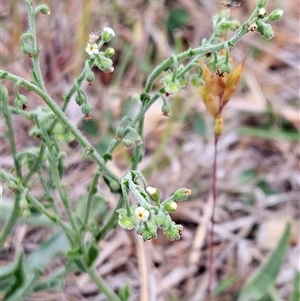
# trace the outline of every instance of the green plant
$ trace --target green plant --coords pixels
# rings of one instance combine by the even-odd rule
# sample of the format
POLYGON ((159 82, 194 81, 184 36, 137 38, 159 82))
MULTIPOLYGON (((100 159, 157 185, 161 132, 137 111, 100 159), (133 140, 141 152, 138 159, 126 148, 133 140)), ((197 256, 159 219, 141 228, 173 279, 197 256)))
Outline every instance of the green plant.
MULTIPOLYGON (((243 68, 243 63, 231 72, 230 50, 248 31, 258 31, 266 40, 274 36, 269 21, 279 20, 283 11, 276 10, 267 15, 263 12, 268 1, 258 1, 257 6, 247 21, 241 25, 235 20, 231 20, 228 10, 224 10, 218 15, 213 17, 213 34, 209 40, 203 40, 201 46, 170 57, 155 68, 148 78, 143 93, 138 97, 142 107, 133 119, 127 116, 123 118, 116 132, 116 137, 102 156, 95 148, 71 122, 64 113, 74 95, 76 102, 81 108, 86 120, 90 120, 93 108, 81 86, 85 79, 91 85, 94 80, 93 66, 105 72, 113 72, 114 68, 111 58, 114 54, 114 49, 109 47, 102 51, 102 47, 114 37, 114 31, 110 28, 105 28, 100 32, 90 33, 86 50, 90 57, 86 61, 83 70, 65 96, 63 104, 59 107, 48 93, 44 83, 39 62, 39 53, 44 50, 37 47, 35 20, 38 12, 47 15, 51 12, 44 4, 34 8, 31 0, 24 0, 27 7, 29 19, 29 30, 21 36, 21 51, 32 60, 32 81, 27 80, 4 70, 0 70, 1 80, 7 80, 15 83, 15 106, 9 105, 7 89, 1 85, 1 108, 7 128, 5 136, 9 141, 14 163, 13 171, 1 170, 0 176, 15 195, 14 205, 1 234, 0 246, 2 248, 14 225, 22 218, 29 218, 31 214, 45 217, 62 231, 44 243, 36 253, 39 255, 25 258, 22 252, 16 262, 5 268, 2 277, 5 284, 4 291, 4 300, 17 300, 24 299, 34 291, 52 287, 61 287, 65 275, 75 268, 89 275, 101 291, 111 300, 129 300, 128 286, 120 289, 119 296, 109 288, 95 270, 94 263, 98 255, 97 243, 116 225, 117 219, 120 226, 129 230, 134 228, 146 240, 156 238, 158 228, 162 228, 165 235, 171 240, 179 239, 183 226, 174 223, 169 213, 176 210, 178 201, 185 201, 192 191, 187 188, 180 188, 165 200, 161 200, 160 193, 157 189, 148 186, 143 175, 137 172, 137 168, 144 155, 143 135, 144 117, 151 105, 159 99, 163 99, 162 113, 167 116, 170 111, 166 99, 169 95, 177 93, 189 84, 199 87, 205 105, 215 120, 215 152, 213 184, 214 205, 213 212, 216 204, 216 194, 217 144, 223 128, 222 110, 238 87, 243 68), (86 190, 86 204, 83 215, 79 216, 72 207, 69 192, 61 179, 66 169, 66 155, 61 146, 63 142, 67 142, 76 139, 82 147, 84 156, 88 156, 99 166, 86 190), (26 116, 35 125, 29 133, 40 140, 40 146, 17 153, 11 114, 26 116), (92 209, 96 202, 100 206, 105 202, 97 189, 97 183, 101 176, 111 191, 119 196, 119 203, 100 228, 92 217, 92 209), (131 168, 121 179, 105 164, 113 158, 113 154, 120 143, 134 146, 131 168), (67 263, 64 268, 47 279, 41 279, 42 271, 48 261, 38 261, 42 253, 49 259, 63 252, 67 263), (26 96, 19 92, 20 86, 37 95, 45 102, 46 107, 28 111, 30 103, 26 96), (52 190, 56 191, 63 205, 67 219, 60 211, 52 190), (36 185, 43 187, 43 192, 36 198, 29 190, 36 185), (161 78, 161 88, 151 94, 154 83, 161 78), (130 205, 128 195, 131 191, 138 204, 130 205), (87 232, 92 233, 92 238, 88 241, 83 240, 87 232), (228 40, 224 38, 230 30, 234 34, 228 40), (199 64, 200 59, 205 60, 207 65, 199 64)), ((210 268, 212 276, 213 262, 213 228, 210 239, 210 268)), ((211 280, 208 289, 208 300, 211 296, 211 280)), ((214 225, 214 212, 211 219, 214 225)))

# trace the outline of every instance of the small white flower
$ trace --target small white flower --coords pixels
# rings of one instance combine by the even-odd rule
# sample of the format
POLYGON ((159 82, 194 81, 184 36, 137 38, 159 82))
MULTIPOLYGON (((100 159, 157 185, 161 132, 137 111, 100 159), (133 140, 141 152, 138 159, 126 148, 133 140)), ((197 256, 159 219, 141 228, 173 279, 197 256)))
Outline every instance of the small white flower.
POLYGON ((99 51, 98 45, 95 43, 87 43, 86 50, 87 53, 91 56, 98 53, 99 51))
POLYGON ((135 211, 135 214, 136 216, 139 221, 144 222, 148 220, 150 214, 148 210, 142 207, 137 207, 135 211))
POLYGON ((114 30, 110 27, 104 27, 103 29, 103 33, 102 34, 105 32, 113 37, 115 36, 115 34, 114 30))

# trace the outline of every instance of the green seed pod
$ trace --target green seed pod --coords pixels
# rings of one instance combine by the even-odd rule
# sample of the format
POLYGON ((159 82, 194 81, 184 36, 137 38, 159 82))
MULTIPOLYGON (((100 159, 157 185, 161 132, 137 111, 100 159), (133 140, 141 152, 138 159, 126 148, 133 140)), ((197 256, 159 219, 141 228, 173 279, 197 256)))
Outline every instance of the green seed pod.
POLYGON ((90 70, 90 69, 86 71, 85 76, 86 81, 90 84, 88 85, 92 85, 93 81, 94 83, 95 77, 95 76, 92 70, 90 70))
POLYGON ((93 110, 93 109, 92 105, 88 102, 84 102, 81 107, 82 113, 86 115, 90 114, 93 110))
POLYGON ((16 107, 24 111, 27 111, 28 109, 28 102, 29 104, 27 97, 24 95, 22 95, 18 93, 14 102, 16 107))
POLYGON ((75 98, 76 103, 80 106, 87 101, 85 93, 81 90, 79 89, 76 97, 75 98))
POLYGON ((280 9, 276 9, 270 13, 268 17, 268 20, 271 21, 276 21, 281 19, 283 14, 283 10, 280 9))
POLYGON ((176 225, 173 221, 172 224, 167 228, 163 230, 164 234, 168 237, 168 239, 172 241, 175 240, 179 240, 183 229, 183 226, 181 225, 176 225))
POLYGON ((162 105, 161 112, 162 110, 162 115, 168 117, 169 117, 170 108, 169 107, 167 103, 165 103, 162 105))

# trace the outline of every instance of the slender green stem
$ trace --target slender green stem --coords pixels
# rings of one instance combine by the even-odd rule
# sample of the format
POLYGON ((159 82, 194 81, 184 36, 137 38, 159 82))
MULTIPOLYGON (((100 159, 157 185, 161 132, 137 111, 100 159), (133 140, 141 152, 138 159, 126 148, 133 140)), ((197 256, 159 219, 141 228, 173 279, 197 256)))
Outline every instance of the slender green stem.
MULTIPOLYGON (((24 86, 27 89, 33 91, 40 96, 54 113, 61 123, 64 126, 70 131, 82 146, 85 150, 85 153, 91 156, 93 159, 99 166, 102 170, 102 173, 109 178, 119 182, 119 178, 109 169, 107 167, 103 159, 96 150, 87 140, 81 133, 71 122, 65 115, 57 105, 48 94, 35 85, 28 81, 24 79, 22 79, 20 84, 24 86)), ((0 70, 0 78, 4 78, 16 82, 20 79, 19 77, 7 72, 0 70)))
POLYGON ((87 270, 87 271, 89 275, 94 282, 98 287, 100 291, 101 291, 105 294, 109 301, 121 301, 121 300, 108 286, 104 281, 101 276, 97 273, 94 267, 92 267, 87 270))
POLYGON ((102 227, 97 234, 95 238, 98 241, 100 241, 112 227, 114 227, 118 214, 117 214, 116 210, 122 207, 123 205, 124 200, 122 195, 120 195, 118 202, 116 206, 112 212, 110 216, 102 227))
POLYGON ((5 224, 2 232, 0 238, 0 250, 2 250, 2 248, 5 242, 7 237, 11 231, 12 228, 15 224, 19 216, 19 209, 20 197, 20 193, 16 193, 15 195, 15 199, 12 211, 8 219, 5 224))
POLYGON ((91 185, 89 186, 89 190, 87 202, 85 212, 84 220, 83 225, 83 229, 85 229, 87 228, 91 210, 93 197, 95 194, 97 190, 97 186, 99 178, 101 174, 101 170, 99 168, 94 175, 91 185))
POLYGON ((11 153, 14 161, 15 171, 16 169, 16 174, 19 179, 22 179, 22 175, 21 166, 18 159, 17 158, 17 151, 16 147, 14 131, 12 123, 11 115, 8 103, 8 99, 7 98, 2 100, 3 108, 3 113, 4 117, 7 127, 8 131, 6 136, 8 139, 10 143, 11 149, 11 153))

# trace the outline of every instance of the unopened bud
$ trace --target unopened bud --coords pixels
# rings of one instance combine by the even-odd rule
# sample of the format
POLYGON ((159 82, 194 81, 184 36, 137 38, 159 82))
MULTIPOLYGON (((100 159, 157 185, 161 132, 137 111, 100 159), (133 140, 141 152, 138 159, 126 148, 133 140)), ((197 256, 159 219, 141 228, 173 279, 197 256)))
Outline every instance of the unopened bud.
POLYGON ((174 200, 179 201, 183 201, 187 199, 191 194, 192 193, 190 189, 184 188, 180 188, 176 190, 174 194, 174 200))
POLYGON ((279 9, 277 9, 273 11, 269 14, 268 19, 270 21, 276 21, 281 19, 283 14, 283 10, 279 9))
POLYGON ((156 201, 154 202, 158 202, 160 199, 160 191, 157 189, 153 187, 149 186, 146 189, 146 191, 148 194, 151 200, 156 201))
POLYGON ((101 39, 105 42, 109 42, 115 35, 115 33, 113 29, 109 27, 105 27, 102 32, 101 39))
POLYGON ((258 0, 257 7, 259 8, 263 8, 267 5, 268 1, 269 0, 258 0))
POLYGON ((105 57, 109 58, 113 56, 115 54, 115 50, 111 47, 110 47, 106 49, 104 53, 105 57))

